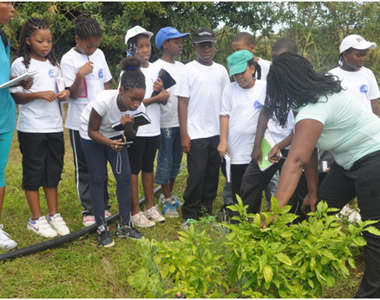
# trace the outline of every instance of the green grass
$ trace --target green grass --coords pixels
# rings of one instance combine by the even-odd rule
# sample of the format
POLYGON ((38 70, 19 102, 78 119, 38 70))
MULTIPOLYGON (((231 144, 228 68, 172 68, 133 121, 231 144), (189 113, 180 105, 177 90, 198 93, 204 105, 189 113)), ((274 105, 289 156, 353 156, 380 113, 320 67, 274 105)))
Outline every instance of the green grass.
MULTIPOLYGON (((0 263, 0 298, 134 298, 144 297, 131 288, 127 280, 128 276, 138 267, 134 261, 139 254, 135 245, 136 241, 116 239, 114 248, 105 249, 98 248, 95 234, 88 234, 70 243, 35 254, 0 263)), ((48 240, 27 230, 27 224, 30 213, 24 193, 21 187, 22 170, 21 163, 21 157, 15 133, 6 173, 7 188, 1 222, 5 226, 5 230, 18 242, 20 248, 48 240)), ((81 212, 82 208, 75 189, 73 160, 68 132, 65 130, 66 151, 64 168, 59 188, 59 210, 72 232, 83 228, 81 212)), ((325 298, 352 298, 356 291, 364 268, 362 260, 358 257, 358 268, 352 271, 351 277, 341 281, 340 285, 325 292, 325 298)), ((178 236, 177 232, 181 227, 181 219, 168 219, 165 223, 159 224, 152 228, 141 230, 147 239, 166 240, 175 240, 178 236)), ((177 179, 174 193, 182 198, 183 191, 186 185, 187 171, 185 165, 177 179)), ((115 192, 115 181, 111 172, 109 176, 111 212, 115 214, 118 210, 115 192)), ((213 210, 217 211, 222 204, 222 192, 225 178, 221 175, 217 198, 213 210)), ((43 214, 47 213, 46 200, 41 192, 41 206, 43 214)), ((110 225, 112 232, 115 232, 117 222, 110 225)), ((142 188, 140 188, 140 197, 143 197, 142 188)), ((5 253, 4 249, 0 250, 0 254, 5 253)))

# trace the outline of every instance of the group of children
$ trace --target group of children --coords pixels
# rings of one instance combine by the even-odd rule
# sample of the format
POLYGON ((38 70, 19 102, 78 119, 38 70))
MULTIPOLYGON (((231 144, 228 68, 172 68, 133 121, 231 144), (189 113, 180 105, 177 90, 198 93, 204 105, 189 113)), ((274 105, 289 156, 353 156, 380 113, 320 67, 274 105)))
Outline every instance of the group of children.
MULTIPOLYGON (((291 144, 294 124, 293 111, 288 113, 286 126, 279 126, 266 109, 265 104, 267 90, 266 79, 271 62, 254 56, 255 45, 251 33, 239 33, 232 42, 233 53, 227 58, 229 72, 220 64, 213 61, 217 46, 214 32, 206 27, 193 33, 192 38, 196 59, 184 65, 174 59, 181 55, 183 39, 189 37, 190 33, 181 33, 173 27, 162 28, 156 35, 155 44, 162 52, 162 57, 150 64, 152 33, 139 26, 129 29, 125 37, 127 56, 122 62, 119 88, 110 91, 111 74, 104 55, 99 48, 102 32, 98 22, 89 18, 78 18, 75 28, 75 46, 65 54, 59 64, 53 49, 53 40, 49 24, 41 18, 30 18, 24 24, 20 35, 18 57, 12 64, 11 73, 13 77, 29 72, 37 72, 27 88, 20 86, 11 89, 12 96, 19 107, 17 129, 23 169, 22 184, 31 212, 27 228, 45 237, 70 234, 69 229, 58 210, 58 186, 63 168, 64 150, 62 115, 62 102, 69 103, 65 127, 69 130, 74 159, 76 188, 83 208, 83 223, 86 227, 96 223, 99 244, 105 247, 112 247, 114 243, 105 219, 110 216, 107 167, 109 161, 117 183, 116 190, 119 205, 120 221, 116 234, 121 237, 139 239, 143 235, 134 227, 147 228, 164 221, 166 217, 180 217, 177 208, 181 208, 185 229, 192 219, 211 214, 217 191, 221 163, 228 155, 231 160, 231 174, 232 196, 240 195, 251 213, 260 211, 262 193, 283 162, 283 158, 264 171, 257 164, 263 160, 260 145, 265 133, 269 133, 276 143, 270 154, 275 158, 285 157, 291 144), (182 204, 172 192, 175 180, 180 170, 183 152, 187 155, 188 178, 182 204), (167 90, 158 74, 162 68, 175 80, 176 85, 167 90), (42 216, 39 201, 39 189, 42 185, 48 205, 48 216, 42 216), (145 198, 145 210, 141 212, 138 200, 138 176, 140 172, 145 198), (163 206, 162 212, 154 204, 154 182, 163 186, 160 202, 163 206), (144 112, 150 120, 150 124, 138 127, 134 125, 134 114, 144 112), (158 151, 156 174, 154 174, 154 162, 158 151), (122 128, 112 128, 120 121, 122 128), (128 149, 126 141, 133 142, 128 149)), ((330 71, 342 78, 349 90, 363 78, 367 80, 358 87, 366 105, 377 114, 380 93, 372 72, 363 66, 366 51, 377 46, 364 40, 358 42, 361 47, 355 49, 352 42, 363 38, 349 36, 351 40, 340 45, 342 66, 330 71)), ((280 38, 272 48, 272 60, 284 52, 297 53, 297 45, 291 38, 280 38)))

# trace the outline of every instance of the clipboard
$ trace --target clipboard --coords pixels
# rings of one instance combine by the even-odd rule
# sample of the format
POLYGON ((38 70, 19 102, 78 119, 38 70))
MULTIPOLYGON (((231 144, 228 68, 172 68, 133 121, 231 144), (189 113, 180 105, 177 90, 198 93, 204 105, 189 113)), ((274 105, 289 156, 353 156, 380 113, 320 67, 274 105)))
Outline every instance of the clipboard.
POLYGON ((27 72, 11 80, 0 85, 0 89, 6 88, 7 87, 11 87, 15 85, 17 83, 28 78, 32 77, 38 73, 38 69, 37 71, 29 72, 27 72))

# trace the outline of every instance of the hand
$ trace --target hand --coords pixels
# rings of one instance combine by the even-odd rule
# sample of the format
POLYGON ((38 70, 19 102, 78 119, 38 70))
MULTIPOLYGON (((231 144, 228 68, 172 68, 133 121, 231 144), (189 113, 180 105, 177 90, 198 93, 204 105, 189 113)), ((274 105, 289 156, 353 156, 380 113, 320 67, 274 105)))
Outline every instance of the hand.
POLYGON ((79 69, 78 74, 83 77, 91 73, 92 73, 93 69, 93 63, 92 61, 88 61, 79 69))
POLYGON ((57 94, 56 94, 52 91, 42 91, 44 92, 39 92, 38 94, 38 98, 40 98, 50 102, 53 102, 56 98, 57 100, 57 94))
POLYGON ((163 90, 157 95, 157 99, 160 103, 161 101, 161 104, 166 105, 170 96, 170 94, 167 90, 163 90))
POLYGON ((123 115, 120 120, 121 124, 125 127, 123 128, 131 128, 134 122, 134 118, 132 116, 128 115, 123 115))
POLYGON ((156 78, 158 79, 154 82, 153 87, 154 91, 159 93, 160 91, 164 89, 163 83, 161 79, 160 78, 156 78))
POLYGON ((69 90, 66 90, 62 91, 57 94, 57 98, 61 101, 64 101, 68 99, 70 95, 70 91, 69 90))
POLYGON ((272 163, 278 163, 279 159, 281 155, 281 151, 280 150, 277 146, 278 145, 275 145, 268 154, 268 160, 272 163))
POLYGON ((122 139, 114 140, 110 139, 110 146, 113 150, 117 152, 121 151, 124 147, 124 144, 122 143, 122 139))
POLYGON ((186 134, 187 135, 182 135, 181 133, 181 143, 182 151, 185 153, 190 153, 191 146, 191 142, 190 137, 186 134))
POLYGON ((33 77, 32 77, 25 79, 20 82, 20 84, 23 88, 27 90, 31 88, 33 85, 34 80, 33 77))
POLYGON ((254 149, 253 149, 251 154, 251 158, 257 162, 259 165, 262 161, 262 152, 260 147, 254 147, 254 149))
POLYGON ((221 162, 225 161, 224 160, 224 157, 227 151, 228 147, 227 143, 223 142, 220 142, 217 148, 218 151, 221 158, 221 162))
POLYGON ((301 209, 302 212, 305 213, 307 207, 310 207, 311 211, 315 211, 316 209, 316 204, 318 200, 317 196, 311 195, 312 194, 307 194, 303 201, 303 203, 301 209))

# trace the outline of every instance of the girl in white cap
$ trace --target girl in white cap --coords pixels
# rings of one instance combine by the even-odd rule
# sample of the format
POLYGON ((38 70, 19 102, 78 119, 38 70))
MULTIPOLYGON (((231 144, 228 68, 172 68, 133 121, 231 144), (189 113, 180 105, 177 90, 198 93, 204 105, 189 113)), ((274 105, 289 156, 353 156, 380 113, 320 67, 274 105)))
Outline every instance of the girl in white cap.
POLYGON ((131 221, 137 226, 143 228, 154 226, 156 222, 163 222, 165 219, 154 204, 154 175, 153 170, 156 153, 159 147, 160 139, 160 104, 166 104, 170 95, 168 91, 164 90, 162 83, 158 78, 158 73, 159 69, 152 65, 149 61, 151 53, 151 45, 150 38, 154 35, 140 26, 136 26, 128 30, 125 39, 125 43, 127 47, 127 55, 137 56, 142 60, 141 69, 145 77, 146 90, 143 103, 146 109, 146 113, 150 119, 151 123, 138 128, 134 143, 128 150, 131 166, 131 200, 131 221), (138 201, 138 176, 141 170, 142 181, 145 197, 145 211, 141 212, 138 201), (152 96, 153 91, 160 92, 156 95, 152 96))
POLYGON ((328 72, 339 77, 342 87, 355 95, 358 100, 369 110, 373 112, 374 114, 379 115, 379 110, 378 99, 380 95, 379 87, 376 79, 372 71, 364 66, 364 64, 368 50, 376 48, 376 43, 367 41, 362 37, 356 34, 352 34, 343 39, 339 48, 340 53, 339 62, 339 66, 328 72))

